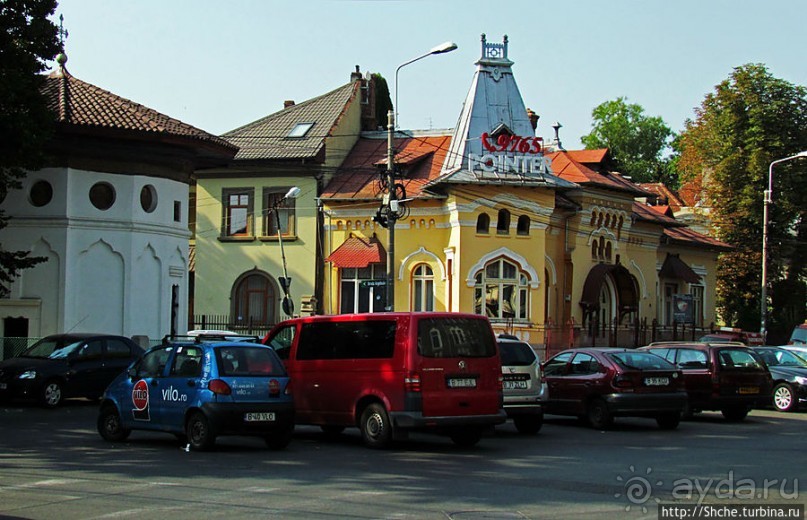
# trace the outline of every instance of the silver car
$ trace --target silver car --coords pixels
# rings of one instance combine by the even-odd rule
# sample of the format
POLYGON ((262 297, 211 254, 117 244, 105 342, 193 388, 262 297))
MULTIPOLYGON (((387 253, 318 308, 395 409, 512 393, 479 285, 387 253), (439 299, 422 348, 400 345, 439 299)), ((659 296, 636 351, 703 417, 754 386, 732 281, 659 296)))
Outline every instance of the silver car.
POLYGON ((535 434, 541 429, 543 422, 543 408, 541 403, 545 399, 546 387, 542 382, 540 361, 532 347, 526 342, 512 336, 500 335, 497 339, 502 367, 503 383, 504 408, 509 418, 512 418, 516 429, 522 434, 535 434))

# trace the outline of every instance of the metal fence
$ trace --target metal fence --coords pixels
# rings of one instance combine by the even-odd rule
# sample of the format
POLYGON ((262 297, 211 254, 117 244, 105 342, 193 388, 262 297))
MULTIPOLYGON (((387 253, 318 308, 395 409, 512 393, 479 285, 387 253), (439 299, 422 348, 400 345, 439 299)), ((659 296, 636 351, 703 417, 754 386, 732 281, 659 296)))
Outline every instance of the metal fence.
POLYGON ((188 330, 227 330, 241 334, 261 337, 268 333, 274 325, 274 323, 259 321, 251 318, 246 320, 238 318, 234 318, 229 315, 194 315, 189 319, 188 326, 188 330))

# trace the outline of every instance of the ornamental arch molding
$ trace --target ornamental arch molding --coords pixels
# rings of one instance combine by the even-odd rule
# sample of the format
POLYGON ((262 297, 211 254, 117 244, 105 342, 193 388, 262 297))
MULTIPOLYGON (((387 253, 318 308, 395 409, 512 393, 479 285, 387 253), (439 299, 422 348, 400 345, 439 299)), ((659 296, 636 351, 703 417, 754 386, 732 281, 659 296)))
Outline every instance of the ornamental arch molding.
POLYGON ((439 267, 442 281, 447 279, 447 275, 445 267, 443 263, 437 255, 427 250, 422 245, 419 249, 409 254, 402 260, 398 275, 398 281, 403 280, 405 268, 412 262, 414 257, 421 254, 431 258, 439 267))
POLYGON ((475 287, 475 277, 476 273, 483 269, 491 261, 501 257, 506 258, 518 264, 521 269, 528 274, 530 278, 529 285, 531 289, 537 289, 540 285, 540 278, 535 268, 529 263, 525 257, 505 247, 502 247, 483 256, 470 268, 466 277, 466 287, 475 287))

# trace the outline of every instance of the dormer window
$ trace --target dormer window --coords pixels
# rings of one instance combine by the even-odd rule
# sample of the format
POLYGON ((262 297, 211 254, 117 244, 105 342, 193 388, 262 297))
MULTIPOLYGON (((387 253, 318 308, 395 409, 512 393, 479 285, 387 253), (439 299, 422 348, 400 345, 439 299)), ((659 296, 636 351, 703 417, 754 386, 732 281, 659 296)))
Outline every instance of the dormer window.
POLYGON ((301 138, 306 136, 306 135, 314 125, 316 123, 310 122, 305 123, 297 123, 292 129, 289 133, 287 137, 292 138, 301 138))

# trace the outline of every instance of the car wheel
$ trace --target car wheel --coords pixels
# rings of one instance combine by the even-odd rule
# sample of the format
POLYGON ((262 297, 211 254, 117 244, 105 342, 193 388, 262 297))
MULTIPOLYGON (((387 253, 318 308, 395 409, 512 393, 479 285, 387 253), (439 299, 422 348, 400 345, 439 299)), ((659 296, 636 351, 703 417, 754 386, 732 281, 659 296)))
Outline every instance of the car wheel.
POLYGON ((794 397, 793 391, 789 384, 785 383, 781 383, 774 387, 772 394, 773 396, 773 404, 776 410, 783 412, 789 412, 794 410, 797 405, 797 401, 794 397))
POLYGON ((456 430, 449 435, 454 444, 463 448, 469 448, 475 446, 480 440, 482 436, 482 431, 478 429, 470 428, 468 429, 456 430))
POLYGON ((383 406, 376 403, 367 406, 362 412, 359 425, 363 441, 367 447, 380 449, 388 447, 392 437, 392 431, 387 412, 383 406))
POLYGON ((721 412, 728 421, 735 422, 743 421, 748 414, 751 408, 745 407, 733 407, 721 410, 721 412))
POLYGON ((534 415, 525 415, 515 416, 513 419, 514 425, 518 432, 522 434, 531 435, 537 434, 543 426, 543 414, 536 414, 534 415))
POLYGON ((606 402, 598 398, 591 401, 588 406, 587 413, 588 422, 594 429, 606 429, 610 427, 613 421, 613 417, 607 406, 606 402))
POLYGON ((209 450, 215 444, 215 436, 211 430, 209 422, 204 414, 200 412, 194 412, 188 420, 186 429, 188 442, 192 450, 201 451, 209 450))
POLYGON ((266 444, 269 449, 276 450, 281 450, 286 448, 290 443, 292 439, 294 431, 294 425, 292 423, 284 429, 280 430, 268 435, 264 439, 266 444))
POLYGON ((345 430, 345 426, 326 425, 322 425, 320 428, 326 437, 335 437, 341 434, 345 430))
POLYGON ((656 420, 658 425, 661 429, 668 430, 673 430, 677 428, 681 420, 681 414, 677 412, 673 412, 669 413, 665 413, 657 416, 656 420))
POLYGON ((45 383, 41 393, 41 400, 44 406, 48 408, 54 408, 60 405, 63 400, 63 388, 62 383, 56 380, 50 380, 45 383))
POLYGON ((125 440, 132 431, 123 427, 120 415, 116 407, 112 406, 104 406, 100 411, 97 422, 97 428, 99 433, 104 440, 111 442, 119 442, 125 440))

